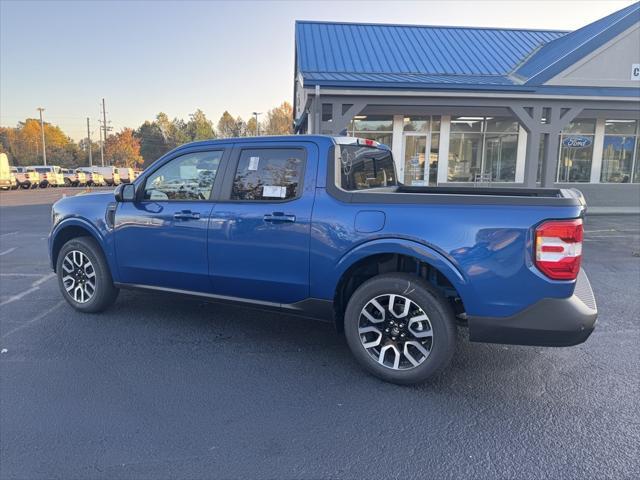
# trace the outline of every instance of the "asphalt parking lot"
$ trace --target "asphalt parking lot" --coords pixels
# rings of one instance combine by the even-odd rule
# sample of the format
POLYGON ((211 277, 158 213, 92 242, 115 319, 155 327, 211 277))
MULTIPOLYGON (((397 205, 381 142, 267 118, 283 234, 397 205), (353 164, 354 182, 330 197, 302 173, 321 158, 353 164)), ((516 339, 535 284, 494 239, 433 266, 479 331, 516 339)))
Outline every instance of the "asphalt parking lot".
POLYGON ((12 192, 0 194, 0 479, 184 478, 638 478, 640 437, 640 216, 591 216, 587 218, 584 263, 594 289, 600 312, 597 329, 586 343, 572 348, 544 348, 470 344, 461 330, 458 349, 452 366, 428 384, 411 387, 389 385, 363 373, 353 361, 343 338, 328 325, 286 316, 168 296, 123 291, 113 309, 97 316, 77 313, 63 301, 48 264, 46 246, 51 200, 67 192, 46 190, 47 198, 27 206, 12 192))

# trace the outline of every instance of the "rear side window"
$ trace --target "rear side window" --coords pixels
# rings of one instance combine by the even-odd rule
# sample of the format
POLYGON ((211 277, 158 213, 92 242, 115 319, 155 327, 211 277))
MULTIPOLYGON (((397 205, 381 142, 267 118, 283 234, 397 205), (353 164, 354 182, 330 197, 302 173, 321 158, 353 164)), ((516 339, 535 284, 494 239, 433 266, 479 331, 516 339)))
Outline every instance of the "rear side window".
POLYGON ((241 151, 237 169, 234 179, 231 195, 231 200, 263 201, 279 201, 292 199, 298 197, 301 191, 301 185, 305 161, 305 153, 303 149, 246 149, 241 151))
POLYGON ((390 151, 368 146, 356 145, 339 145, 339 165, 337 166, 340 170, 339 180, 340 182, 339 186, 344 190, 351 191, 392 186, 396 186, 397 182, 392 155, 390 151))

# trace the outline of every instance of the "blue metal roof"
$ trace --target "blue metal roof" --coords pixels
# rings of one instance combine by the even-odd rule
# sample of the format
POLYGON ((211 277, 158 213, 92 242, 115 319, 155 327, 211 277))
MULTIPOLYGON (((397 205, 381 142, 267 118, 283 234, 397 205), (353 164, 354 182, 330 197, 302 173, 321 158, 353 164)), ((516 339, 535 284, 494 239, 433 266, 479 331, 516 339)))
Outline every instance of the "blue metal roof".
POLYGON ((305 80, 313 84, 328 84, 332 81, 351 82, 391 83, 414 84, 459 84, 464 85, 472 82, 477 84, 496 85, 509 85, 513 83, 506 76, 496 75, 437 75, 414 73, 349 73, 327 72, 309 72, 305 74, 305 80))
MULTIPOLYGON (((359 88, 434 88, 539 91, 547 90, 543 83, 557 73, 640 20, 640 6, 639 2, 573 32, 538 30, 346 23, 296 21, 296 71, 302 75, 305 85, 359 88)), ((640 95, 633 89, 599 88, 598 95, 640 95)), ((588 93, 581 87, 553 87, 554 91, 565 88, 568 93, 588 93)))
POLYGON ((309 72, 336 73, 424 74, 437 75, 507 75, 529 54, 546 43, 562 36, 567 32, 549 31, 396 25, 317 22, 297 21, 296 26, 296 40, 299 70, 305 74, 309 72))
POLYGON ((551 42, 544 46, 515 71, 516 75, 528 79, 526 83, 537 84, 545 82, 578 60, 640 21, 640 1, 613 13, 551 42))

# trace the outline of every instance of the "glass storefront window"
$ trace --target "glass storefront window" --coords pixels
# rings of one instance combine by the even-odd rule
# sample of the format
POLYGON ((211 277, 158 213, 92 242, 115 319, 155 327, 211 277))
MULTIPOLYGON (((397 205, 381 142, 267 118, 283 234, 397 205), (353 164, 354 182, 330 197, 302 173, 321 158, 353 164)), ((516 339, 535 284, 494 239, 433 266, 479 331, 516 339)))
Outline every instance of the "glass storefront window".
POLYGON ((589 182, 591 171, 593 152, 593 146, 595 127, 595 119, 578 119, 570 123, 563 131, 560 137, 560 151, 558 165, 557 182, 589 182))
POLYGON ((436 184, 440 133, 439 135, 440 121, 440 116, 405 116, 403 125, 404 133, 404 185, 423 186, 436 184))
POLYGON ((486 131, 493 133, 518 133, 519 125, 518 121, 508 117, 488 117, 486 121, 486 131))
MULTIPOLYGON (((634 120, 607 120, 605 123, 605 134, 603 146, 601 176, 600 181, 607 183, 627 183, 638 180, 632 178, 632 171, 637 148, 637 122, 634 120)), ((636 178, 638 169, 636 165, 636 178)))
POLYGON ((482 133, 451 133, 450 138, 448 173, 448 182, 473 182, 481 172, 482 133))
POLYGON ((393 116, 369 115, 365 116, 356 116, 351 122, 348 129, 349 135, 354 137, 370 139, 386 145, 392 148, 393 128, 393 116))
POLYGON ((507 181, 514 182, 515 178, 518 138, 518 134, 493 134, 487 133, 485 137, 485 148, 484 161, 485 165, 484 170, 485 174, 490 174, 491 181, 503 182, 507 181))
POLYGON ((471 117, 461 116, 452 118, 451 125, 448 181, 455 182, 482 182, 486 181, 507 182, 515 181, 519 124, 513 117, 471 117))
POLYGON ((407 185, 428 185, 428 177, 425 182, 426 141, 427 143, 427 135, 411 135, 405 137, 405 144, 404 154, 405 158, 404 177, 404 183, 407 185))
POLYGON ((430 121, 430 116, 414 116, 408 117, 407 115, 404 119, 403 131, 408 132, 421 132, 426 133, 429 131, 430 121))
POLYGON ((595 134, 595 119, 577 119, 570 123, 563 129, 563 133, 570 134, 576 133, 577 134, 595 134))
POLYGON ((369 115, 364 115, 362 116, 356 116, 352 121, 349 127, 349 132, 362 132, 381 131, 392 132, 393 128, 393 116, 369 115))
POLYGON ((483 117, 467 117, 461 116, 459 117, 455 117, 451 119, 451 133, 477 132, 481 132, 482 130, 484 119, 483 117))
POLYGON ((636 135, 637 123, 639 123, 635 120, 605 120, 605 135, 636 135))

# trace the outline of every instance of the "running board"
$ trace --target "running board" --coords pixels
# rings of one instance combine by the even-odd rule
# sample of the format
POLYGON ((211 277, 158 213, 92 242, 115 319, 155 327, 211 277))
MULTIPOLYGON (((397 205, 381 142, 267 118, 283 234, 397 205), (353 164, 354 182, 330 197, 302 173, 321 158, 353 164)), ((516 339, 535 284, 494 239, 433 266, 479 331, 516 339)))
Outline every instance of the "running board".
POLYGON ((250 308, 271 311, 280 311, 285 313, 323 321, 334 322, 334 317, 333 302, 329 300, 310 298, 297 302, 289 304, 283 304, 258 300, 230 296, 218 295, 209 293, 140 284, 134 284, 114 282, 114 286, 124 289, 149 291, 161 293, 168 293, 182 295, 206 300, 213 303, 218 303, 238 305, 250 308))

